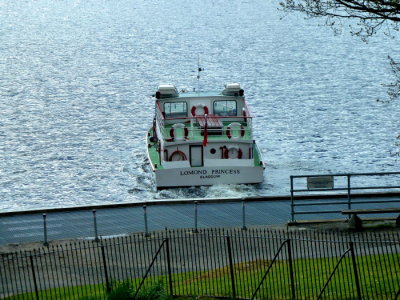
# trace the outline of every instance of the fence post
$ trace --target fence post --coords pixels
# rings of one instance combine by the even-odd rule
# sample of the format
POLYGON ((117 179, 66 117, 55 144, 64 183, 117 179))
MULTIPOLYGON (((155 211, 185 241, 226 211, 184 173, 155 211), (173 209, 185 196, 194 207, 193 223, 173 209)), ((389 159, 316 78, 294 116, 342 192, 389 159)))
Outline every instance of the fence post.
POLYGON ((287 243, 288 247, 287 246, 288 252, 289 268, 291 285, 292 299, 296 299, 295 292, 294 276, 293 269, 292 248, 291 250, 291 240, 289 239, 287 239, 287 243))
POLYGON ((148 229, 147 211, 147 206, 145 205, 143 205, 144 215, 144 222, 145 232, 145 236, 147 237, 149 236, 148 229))
POLYGON ((97 242, 99 241, 98 234, 97 224, 96 209, 93 209, 92 211, 93 217, 94 229, 95 241, 97 242))
POLYGON ((30 256, 31 269, 33 277, 34 286, 35 290, 35 295, 37 300, 39 300, 39 294, 38 289, 36 276, 34 264, 33 257, 32 253, 30 256))
POLYGON ((166 245, 167 263, 168 270, 169 284, 170 295, 173 296, 173 285, 172 278, 171 261, 170 254, 169 243, 169 239, 167 238, 165 239, 166 245))
POLYGON ((48 241, 47 226, 47 222, 46 217, 47 217, 46 213, 43 213, 43 220, 44 236, 44 241, 43 245, 46 246, 48 246, 48 241))
POLYGON ((198 233, 198 201, 194 201, 194 228, 193 232, 196 233, 198 233))
POLYGON ((359 300, 363 299, 362 298, 358 273, 356 261, 354 249, 354 246, 353 242, 351 242, 349 243, 351 255, 353 267, 354 274, 356 286, 357 292, 357 296, 359 300))
POLYGON ((294 196, 293 185, 294 187, 293 181, 293 177, 291 174, 290 179, 290 187, 291 203, 291 221, 294 222, 294 196))
POLYGON ((242 230, 247 230, 246 223, 246 221, 245 216, 246 218, 245 209, 245 198, 242 198, 242 230))
POLYGON ((109 281, 107 266, 106 262, 105 251, 103 243, 101 245, 101 251, 103 263, 104 272, 106 283, 106 289, 107 293, 110 293, 111 291, 111 287, 109 281))
MULTIPOLYGON (((348 208, 350 211, 351 207, 351 178, 350 180, 351 176, 350 174, 347 174, 347 185, 348 201, 348 208)), ((350 219, 350 214, 349 217, 350 219)))
POLYGON ((234 269, 232 256, 231 243, 230 236, 226 236, 226 241, 228 254, 230 270, 231 279, 232 293, 232 297, 235 298, 236 298, 235 278, 234 275, 234 269))

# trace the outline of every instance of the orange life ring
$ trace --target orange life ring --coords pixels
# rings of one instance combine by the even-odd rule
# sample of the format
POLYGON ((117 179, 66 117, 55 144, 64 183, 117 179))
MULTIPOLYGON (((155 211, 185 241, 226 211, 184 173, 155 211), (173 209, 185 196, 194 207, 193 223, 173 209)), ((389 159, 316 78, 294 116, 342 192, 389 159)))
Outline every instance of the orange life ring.
POLYGON ((189 132, 187 127, 182 123, 177 123, 173 125, 170 130, 170 134, 172 141, 177 140, 186 140, 189 132), (175 134, 175 130, 178 128, 184 129, 184 135, 180 137, 176 137, 175 134))
POLYGON ((193 106, 191 109, 191 113, 193 117, 197 116, 201 116, 205 115, 209 113, 208 107, 204 105, 200 104, 196 106, 193 106), (196 112, 197 108, 201 108, 205 111, 204 112, 202 115, 198 114, 196 114, 196 112))
POLYGON ((177 150, 173 152, 169 158, 169 161, 183 161, 187 160, 186 154, 183 152, 179 150, 177 150), (175 159, 176 158, 178 159, 175 159))
POLYGON ((240 123, 234 122, 230 124, 229 124, 226 130, 226 134, 229 139, 238 139, 244 136, 245 132, 245 130, 243 126, 240 123), (238 136, 233 136, 231 133, 231 128, 233 128, 234 127, 238 127, 236 128, 240 129, 240 135, 238 136))
POLYGON ((224 158, 227 159, 232 158, 229 155, 229 153, 233 150, 237 151, 237 157, 235 158, 240 159, 243 157, 243 153, 241 149, 238 147, 231 147, 229 148, 225 148, 224 151, 224 158))

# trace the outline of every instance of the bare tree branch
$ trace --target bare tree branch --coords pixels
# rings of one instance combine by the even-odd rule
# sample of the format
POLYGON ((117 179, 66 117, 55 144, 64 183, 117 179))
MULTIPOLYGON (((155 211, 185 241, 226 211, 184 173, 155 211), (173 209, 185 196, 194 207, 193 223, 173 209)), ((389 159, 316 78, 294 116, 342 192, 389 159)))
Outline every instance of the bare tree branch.
POLYGON ((360 21, 356 25, 352 25, 352 33, 363 37, 367 37, 373 35, 385 25, 395 30, 399 30, 400 22, 400 0, 393 0, 389 1, 385 0, 281 0, 280 4, 283 10, 287 12, 293 12, 293 11, 305 13, 308 17, 326 17, 328 25, 337 26, 335 20, 340 19, 355 19, 360 21))

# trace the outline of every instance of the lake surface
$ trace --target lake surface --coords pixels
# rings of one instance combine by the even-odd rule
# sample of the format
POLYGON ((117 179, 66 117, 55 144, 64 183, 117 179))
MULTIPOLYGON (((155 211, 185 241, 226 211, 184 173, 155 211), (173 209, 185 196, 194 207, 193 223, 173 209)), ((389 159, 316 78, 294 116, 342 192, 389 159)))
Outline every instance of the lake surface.
POLYGON ((400 102, 380 103, 376 99, 387 99, 384 85, 393 81, 387 56, 400 60, 398 38, 379 34, 366 43, 348 34, 346 23, 340 36, 335 36, 330 28, 323 26, 323 20, 306 20, 303 15, 285 15, 278 11, 278 1, 198 1, 176 0, 167 1, 87 0, 29 0, 19 1, 3 0, 0 5, 0 210, 4 211, 110 203, 134 202, 170 198, 230 197, 289 194, 289 175, 334 172, 398 171, 400 162, 390 153, 396 151, 396 137, 399 133, 400 102), (151 172, 146 160, 144 139, 153 117, 153 95, 159 83, 172 83, 181 88, 199 87, 203 90, 221 90, 227 82, 241 82, 254 117, 255 135, 267 165, 264 183, 256 186, 232 185, 155 191, 151 172), (198 58, 205 69, 198 84, 196 77, 198 58))

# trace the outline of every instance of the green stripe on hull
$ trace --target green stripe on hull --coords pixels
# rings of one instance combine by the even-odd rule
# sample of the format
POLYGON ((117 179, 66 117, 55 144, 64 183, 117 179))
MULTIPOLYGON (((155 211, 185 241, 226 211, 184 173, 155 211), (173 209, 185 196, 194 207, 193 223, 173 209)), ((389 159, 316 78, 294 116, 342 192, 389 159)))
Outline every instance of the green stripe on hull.
POLYGON ((154 143, 150 141, 152 130, 153 129, 150 129, 147 136, 147 144, 148 150, 147 148, 148 154, 148 156, 152 165, 154 169, 163 169, 162 165, 161 165, 159 153, 157 150, 157 143, 154 143))

